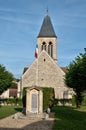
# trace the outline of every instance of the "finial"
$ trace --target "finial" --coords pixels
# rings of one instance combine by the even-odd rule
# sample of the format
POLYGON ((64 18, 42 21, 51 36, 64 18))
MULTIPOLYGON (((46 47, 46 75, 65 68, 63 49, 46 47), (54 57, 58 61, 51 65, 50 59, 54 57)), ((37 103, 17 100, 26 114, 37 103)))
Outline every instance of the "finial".
POLYGON ((47 7, 46 13, 48 16, 48 5, 47 7))

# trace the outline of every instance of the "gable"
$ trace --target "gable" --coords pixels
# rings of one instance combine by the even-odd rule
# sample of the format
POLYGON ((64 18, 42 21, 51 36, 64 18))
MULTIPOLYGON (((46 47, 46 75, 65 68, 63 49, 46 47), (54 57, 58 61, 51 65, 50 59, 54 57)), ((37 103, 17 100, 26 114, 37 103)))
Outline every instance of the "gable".
POLYGON ((38 86, 49 87, 55 87, 59 81, 60 82, 62 80, 64 80, 64 76, 65 74, 62 70, 53 60, 47 53, 47 52, 43 50, 40 55, 38 59, 36 59, 33 63, 27 70, 23 75, 22 78, 23 79, 22 83, 24 87, 32 86, 36 85, 37 81, 38 82, 38 86))
POLYGON ((54 87, 58 85, 58 81, 59 82, 62 80, 64 80, 64 76, 65 74, 61 69, 56 63, 57 62, 54 62, 52 58, 45 52, 47 51, 43 51, 40 55, 40 56, 38 60, 39 72, 39 84, 43 85, 44 87, 45 85, 49 87, 53 87, 54 85, 54 87))
POLYGON ((22 86, 25 87, 30 87, 36 85, 36 71, 37 61, 35 60, 32 64, 22 76, 22 86))
POLYGON ((31 90, 35 91, 34 90, 38 91, 42 91, 42 89, 40 87, 36 86, 32 87, 31 87, 26 90, 33 91, 31 90))
MULTIPOLYGON (((58 72, 60 72, 61 75, 64 75, 65 74, 62 68, 60 68, 58 64, 51 58, 45 50, 43 50, 40 55, 38 60, 38 64, 39 68, 41 63, 42 67, 45 67, 46 65, 46 70, 49 69, 49 73, 51 70, 51 73, 53 69, 54 73, 56 70, 56 74, 58 72)), ((44 70, 43 68, 42 70, 44 70)))

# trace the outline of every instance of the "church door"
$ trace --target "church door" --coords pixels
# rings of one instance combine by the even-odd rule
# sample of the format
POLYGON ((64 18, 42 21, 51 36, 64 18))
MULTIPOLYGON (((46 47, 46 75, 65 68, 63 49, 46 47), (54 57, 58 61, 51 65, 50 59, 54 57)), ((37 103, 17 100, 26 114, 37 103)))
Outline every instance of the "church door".
POLYGON ((32 113, 38 113, 38 94, 32 94, 32 98, 31 109, 32 113))

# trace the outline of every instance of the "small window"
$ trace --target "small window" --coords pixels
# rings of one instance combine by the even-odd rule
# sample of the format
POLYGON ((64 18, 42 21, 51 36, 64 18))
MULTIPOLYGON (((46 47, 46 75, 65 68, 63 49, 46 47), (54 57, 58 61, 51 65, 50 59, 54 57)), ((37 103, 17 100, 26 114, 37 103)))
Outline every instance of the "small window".
POLYGON ((52 42, 49 42, 48 49, 48 53, 52 58, 53 56, 53 47, 52 42))
POLYGON ((42 50, 46 50, 46 43, 44 41, 42 44, 42 50))

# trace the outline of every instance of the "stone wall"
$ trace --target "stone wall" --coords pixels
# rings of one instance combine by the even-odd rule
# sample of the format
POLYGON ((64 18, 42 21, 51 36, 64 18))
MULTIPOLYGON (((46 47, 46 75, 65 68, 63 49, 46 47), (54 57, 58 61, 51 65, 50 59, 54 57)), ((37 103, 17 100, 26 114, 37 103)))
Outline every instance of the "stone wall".
POLYGON ((55 91, 55 97, 58 98, 63 98, 63 95, 64 91, 68 90, 68 89, 65 84, 64 81, 64 76, 65 74, 61 69, 53 60, 47 53, 46 51, 42 51, 40 54, 39 58, 34 61, 34 62, 22 76, 22 87, 29 87, 37 85, 37 86, 44 87, 53 87, 55 91))
POLYGON ((57 44, 57 39, 54 37, 42 37, 37 39, 38 41, 37 40, 38 44, 38 54, 39 56, 42 50, 41 47, 42 49, 42 43, 45 42, 46 44, 46 51, 48 54, 48 48, 49 42, 52 42, 53 46, 53 60, 57 61, 56 55, 57 53, 56 54, 57 44))

